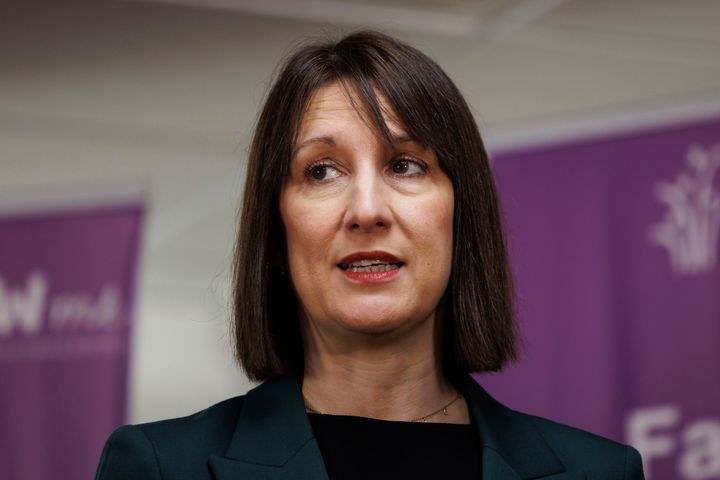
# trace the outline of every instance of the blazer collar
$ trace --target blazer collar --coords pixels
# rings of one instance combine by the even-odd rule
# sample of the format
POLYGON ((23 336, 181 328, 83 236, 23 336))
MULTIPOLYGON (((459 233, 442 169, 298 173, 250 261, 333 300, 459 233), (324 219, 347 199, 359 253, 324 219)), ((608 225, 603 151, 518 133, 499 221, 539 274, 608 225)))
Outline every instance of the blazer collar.
POLYGON ((584 474, 565 473, 566 469, 560 460, 526 416, 511 410, 494 399, 470 376, 466 375, 457 382, 457 387, 464 393, 479 433, 480 441, 483 448, 482 458, 484 478, 521 479, 538 479, 550 477, 554 480, 584 479, 584 474))
POLYGON ((306 413, 301 390, 295 377, 283 377, 265 382, 247 393, 238 419, 236 428, 225 457, 213 456, 209 459, 210 468, 218 480, 229 480, 237 478, 280 479, 290 479, 327 480, 327 474, 322 457, 306 413))
MULTIPOLYGON (((217 480, 229 480, 236 478, 284 479, 289 478, 327 480, 327 473, 307 415, 298 381, 292 377, 285 377, 268 381, 248 392, 244 401, 235 431, 225 457, 212 456, 208 463, 217 480)), ((553 480, 580 480, 585 476, 566 473, 563 464, 526 418, 497 402, 468 375, 456 383, 466 397, 479 432, 482 448, 483 478, 498 480, 520 480, 539 479, 551 476, 553 480)))

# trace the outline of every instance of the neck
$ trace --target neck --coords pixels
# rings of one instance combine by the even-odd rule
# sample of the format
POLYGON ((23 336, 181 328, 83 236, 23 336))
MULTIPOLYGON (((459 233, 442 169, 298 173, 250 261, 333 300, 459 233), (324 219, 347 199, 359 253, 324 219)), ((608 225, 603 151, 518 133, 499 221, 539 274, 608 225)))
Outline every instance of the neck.
MULTIPOLYGON (((396 332, 385 334, 361 334, 339 337, 319 330, 308 324, 304 327, 305 349, 305 369, 302 388, 308 408, 321 413, 358 416, 387 420, 406 421, 425 416, 439 409, 454 399, 458 393, 444 378, 433 321, 427 321, 411 332, 396 332)), ((429 418, 428 422, 469 423, 469 415, 464 401, 454 403, 447 416, 442 413, 429 418)))

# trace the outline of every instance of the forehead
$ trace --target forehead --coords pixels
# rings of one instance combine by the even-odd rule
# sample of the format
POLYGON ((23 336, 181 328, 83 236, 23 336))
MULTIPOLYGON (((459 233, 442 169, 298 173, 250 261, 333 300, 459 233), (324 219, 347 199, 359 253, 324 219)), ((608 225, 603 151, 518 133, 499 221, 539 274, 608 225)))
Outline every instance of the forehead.
MULTIPOLYGON (((363 121, 369 128, 380 129, 375 123, 366 103, 360 94, 352 89, 348 91, 336 82, 319 87, 310 98, 300 122, 297 140, 301 142, 306 138, 318 134, 317 130, 335 127, 345 122, 363 121)), ((376 91, 379 106, 383 114, 383 119, 388 129, 393 133, 403 132, 403 129, 393 109, 382 93, 376 91)))

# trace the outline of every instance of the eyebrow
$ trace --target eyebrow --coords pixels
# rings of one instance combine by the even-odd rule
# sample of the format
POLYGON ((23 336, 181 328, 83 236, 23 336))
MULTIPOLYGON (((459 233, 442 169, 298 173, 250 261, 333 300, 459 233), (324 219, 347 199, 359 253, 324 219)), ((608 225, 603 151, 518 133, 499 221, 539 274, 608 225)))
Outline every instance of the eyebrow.
MULTIPOLYGON (((292 156, 295 156, 299 150, 303 148, 313 144, 320 143, 333 147, 337 147, 337 144, 332 136, 318 136, 305 140, 294 148, 292 156)), ((420 143, 416 138, 407 134, 403 134, 392 137, 394 144, 401 144, 409 142, 413 142, 420 143)))

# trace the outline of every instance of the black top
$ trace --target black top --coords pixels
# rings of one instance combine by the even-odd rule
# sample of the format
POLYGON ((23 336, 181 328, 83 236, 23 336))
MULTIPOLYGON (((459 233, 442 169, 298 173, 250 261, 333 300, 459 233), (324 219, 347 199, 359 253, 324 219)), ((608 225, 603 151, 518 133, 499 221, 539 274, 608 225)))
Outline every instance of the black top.
POLYGON ((361 417, 315 414, 308 415, 325 463, 330 480, 375 479, 373 480, 408 478, 415 480, 445 478, 477 480, 481 478, 481 449, 477 428, 472 425, 386 421, 361 417))

